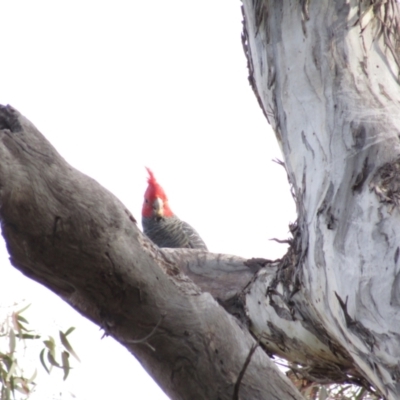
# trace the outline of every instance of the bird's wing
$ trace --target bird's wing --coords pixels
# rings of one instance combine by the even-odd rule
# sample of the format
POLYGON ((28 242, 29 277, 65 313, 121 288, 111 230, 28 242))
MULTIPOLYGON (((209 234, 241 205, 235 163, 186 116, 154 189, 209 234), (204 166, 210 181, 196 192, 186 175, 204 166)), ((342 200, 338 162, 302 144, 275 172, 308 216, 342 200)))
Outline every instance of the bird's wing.
POLYGON ((182 229, 188 239, 189 247, 192 248, 199 249, 208 250, 207 247, 199 235, 196 230, 187 223, 183 221, 182 222, 182 229))

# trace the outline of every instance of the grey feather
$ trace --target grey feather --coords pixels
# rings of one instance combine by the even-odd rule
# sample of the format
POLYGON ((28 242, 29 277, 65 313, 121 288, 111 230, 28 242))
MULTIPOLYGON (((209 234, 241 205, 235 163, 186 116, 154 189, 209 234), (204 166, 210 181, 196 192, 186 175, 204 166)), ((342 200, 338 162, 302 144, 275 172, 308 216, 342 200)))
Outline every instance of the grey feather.
POLYGON ((190 248, 207 250, 207 247, 195 229, 185 222, 180 220, 177 216, 173 216, 171 217, 163 217, 159 218, 155 217, 142 217, 142 224, 144 233, 157 245, 160 247, 179 248, 190 248))

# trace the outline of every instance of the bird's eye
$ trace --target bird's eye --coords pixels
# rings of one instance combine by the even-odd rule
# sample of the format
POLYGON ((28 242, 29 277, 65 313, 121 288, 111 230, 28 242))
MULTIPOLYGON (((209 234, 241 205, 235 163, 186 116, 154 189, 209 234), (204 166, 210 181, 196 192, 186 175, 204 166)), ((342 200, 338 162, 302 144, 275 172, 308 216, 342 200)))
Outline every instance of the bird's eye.
POLYGON ((148 203, 148 199, 145 199, 145 203, 148 203))

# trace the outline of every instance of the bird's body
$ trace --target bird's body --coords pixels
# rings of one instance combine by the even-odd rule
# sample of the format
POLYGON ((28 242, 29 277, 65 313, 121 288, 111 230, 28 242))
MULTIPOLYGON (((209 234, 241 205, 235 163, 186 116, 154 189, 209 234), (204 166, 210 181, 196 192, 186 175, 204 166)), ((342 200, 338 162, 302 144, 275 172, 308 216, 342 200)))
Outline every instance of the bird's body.
POLYGON ((151 170, 147 169, 149 173, 148 183, 148 187, 145 193, 145 198, 142 211, 142 224, 144 233, 159 247, 182 248, 191 248, 207 250, 207 247, 196 231, 191 226, 174 215, 169 207, 168 200, 163 189, 156 180, 151 170))
POLYGON ((150 218, 142 217, 142 222, 144 233, 156 244, 160 247, 179 248, 195 248, 207 250, 206 246, 195 230, 191 226, 174 215, 174 216, 166 218, 150 218))

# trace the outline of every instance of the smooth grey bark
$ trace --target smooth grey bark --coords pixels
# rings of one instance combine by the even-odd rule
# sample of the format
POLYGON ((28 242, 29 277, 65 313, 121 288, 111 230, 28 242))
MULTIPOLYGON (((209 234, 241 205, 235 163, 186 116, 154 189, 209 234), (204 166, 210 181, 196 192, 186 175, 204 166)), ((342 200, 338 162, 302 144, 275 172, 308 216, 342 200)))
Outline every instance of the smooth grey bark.
POLYGON ((0 106, 0 213, 2 233, 5 239, 12 264, 27 276, 43 284, 125 346, 140 362, 172 399, 301 399, 300 395, 289 380, 280 372, 248 331, 247 326, 225 311, 210 294, 201 290, 181 269, 191 276, 199 275, 199 283, 210 290, 223 303, 229 302, 253 278, 252 267, 246 267, 239 258, 187 250, 164 251, 155 246, 140 232, 133 217, 119 200, 95 181, 71 167, 55 150, 30 122, 9 106, 0 106), (227 286, 222 281, 232 275, 227 286))
POLYGON ((285 272, 272 281, 269 276, 255 282, 246 301, 246 305, 253 331, 273 351, 303 366, 303 372, 315 381, 357 379, 374 387, 384 396, 391 399, 400 399, 400 288, 399 283, 400 189, 400 97, 399 74, 400 38, 400 3, 393 0, 382 1, 366 0, 313 1, 303 0, 243 0, 244 22, 243 42, 248 59, 251 83, 261 107, 274 129, 284 155, 285 164, 295 197, 298 211, 298 236, 294 243, 294 254, 285 272), (260 307, 257 302, 267 286, 270 302, 260 307))

